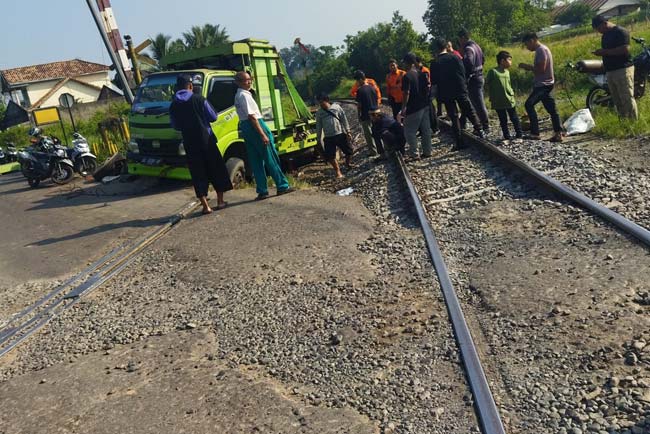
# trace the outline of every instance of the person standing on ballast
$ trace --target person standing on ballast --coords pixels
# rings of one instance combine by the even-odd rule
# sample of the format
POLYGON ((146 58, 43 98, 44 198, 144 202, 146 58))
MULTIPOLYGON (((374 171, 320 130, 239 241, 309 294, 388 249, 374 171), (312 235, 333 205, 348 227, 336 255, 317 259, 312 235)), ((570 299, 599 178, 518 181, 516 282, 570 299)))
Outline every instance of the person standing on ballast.
POLYGON ((616 25, 599 15, 592 19, 592 27, 602 34, 601 41, 601 49, 595 50, 592 54, 603 57, 603 64, 606 74, 608 86, 618 113, 622 117, 633 119, 638 119, 638 110, 634 95, 634 65, 629 51, 630 39, 629 32, 625 29, 616 25))
POLYGON ((487 110, 484 99, 484 77, 483 73, 484 57, 482 49, 475 41, 471 39, 470 33, 465 29, 461 29, 458 34, 463 60, 467 82, 467 87, 469 98, 476 113, 481 123, 484 133, 489 132, 489 119, 487 110))

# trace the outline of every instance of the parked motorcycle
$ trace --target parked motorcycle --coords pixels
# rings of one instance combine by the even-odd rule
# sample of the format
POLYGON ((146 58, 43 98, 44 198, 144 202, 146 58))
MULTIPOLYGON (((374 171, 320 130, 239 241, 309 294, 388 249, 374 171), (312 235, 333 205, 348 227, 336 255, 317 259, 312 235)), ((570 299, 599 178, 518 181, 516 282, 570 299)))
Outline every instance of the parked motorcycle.
MULTIPOLYGON (((16 147, 15 146, 12 142, 6 142, 6 145, 4 150, 3 151, 0 147, 0 153, 1 151, 4 155, 4 159, 6 163, 15 162, 18 160, 17 156, 18 152, 16 147)), ((0 161, 2 161, 2 159, 0 156, 0 161)))
MULTIPOLYGON (((579 72, 588 74, 590 80, 594 85, 590 90, 586 99, 586 105, 592 112, 597 106, 612 107, 613 103, 606 76, 603 66, 602 60, 581 60, 573 67, 579 72)), ((642 49, 641 53, 634 57, 633 62, 635 71, 634 78, 634 96, 637 100, 644 95, 647 81, 650 76, 650 47, 646 46, 644 38, 631 37, 635 42, 641 45, 642 49)))
POLYGON ((69 159, 73 162, 74 170, 82 176, 92 175, 96 171, 97 163, 96 156, 90 152, 90 147, 86 139, 78 132, 73 133, 72 148, 64 148, 69 159))
POLYGON ((74 176, 74 169, 72 161, 69 160, 64 149, 55 146, 52 140, 44 136, 38 144, 31 148, 27 148, 18 152, 18 160, 21 166, 21 171, 26 178, 30 187, 35 188, 45 179, 50 178, 55 184, 64 184, 70 181, 74 176))

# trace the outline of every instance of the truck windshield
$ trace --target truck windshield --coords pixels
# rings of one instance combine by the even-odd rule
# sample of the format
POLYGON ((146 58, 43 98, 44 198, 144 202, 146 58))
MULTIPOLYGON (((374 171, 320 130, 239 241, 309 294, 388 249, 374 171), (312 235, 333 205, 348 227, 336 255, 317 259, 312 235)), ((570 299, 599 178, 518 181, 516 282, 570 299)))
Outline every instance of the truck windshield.
MULTIPOLYGON (((132 112, 143 114, 162 114, 168 112, 170 106, 175 92, 176 81, 179 72, 166 73, 150 75, 144 79, 138 88, 136 96, 132 108, 132 112)), ((189 72, 193 78, 194 88, 195 92, 200 91, 203 80, 203 74, 199 72, 189 72)), ((183 73, 188 74, 188 72, 183 73)))

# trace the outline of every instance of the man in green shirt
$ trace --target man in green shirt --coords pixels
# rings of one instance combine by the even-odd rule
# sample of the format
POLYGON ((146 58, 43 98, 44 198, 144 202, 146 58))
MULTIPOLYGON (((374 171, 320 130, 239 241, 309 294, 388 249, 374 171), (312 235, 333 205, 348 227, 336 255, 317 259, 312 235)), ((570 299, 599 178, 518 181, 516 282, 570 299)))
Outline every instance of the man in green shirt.
POLYGON ((508 69, 512 64, 512 56, 506 51, 500 51, 497 55, 497 67, 488 72, 485 82, 492 108, 496 110, 500 123, 503 134, 503 143, 509 143, 511 137, 508 125, 508 115, 512 121, 515 131, 515 141, 520 142, 523 136, 520 121, 515 108, 516 102, 514 92, 511 85, 510 76, 508 69))

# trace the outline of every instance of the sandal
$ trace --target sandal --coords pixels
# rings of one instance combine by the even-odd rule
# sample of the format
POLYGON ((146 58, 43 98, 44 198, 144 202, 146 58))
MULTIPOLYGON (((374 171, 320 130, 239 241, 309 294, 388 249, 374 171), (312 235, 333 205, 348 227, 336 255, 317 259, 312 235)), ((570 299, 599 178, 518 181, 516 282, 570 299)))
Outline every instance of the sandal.
POLYGON ((213 210, 209 208, 207 209, 203 209, 201 213, 203 215, 211 214, 213 211, 213 210))
POLYGON ((216 206, 216 210, 221 210, 227 207, 228 206, 228 202, 226 201, 221 204, 219 204, 216 206))

